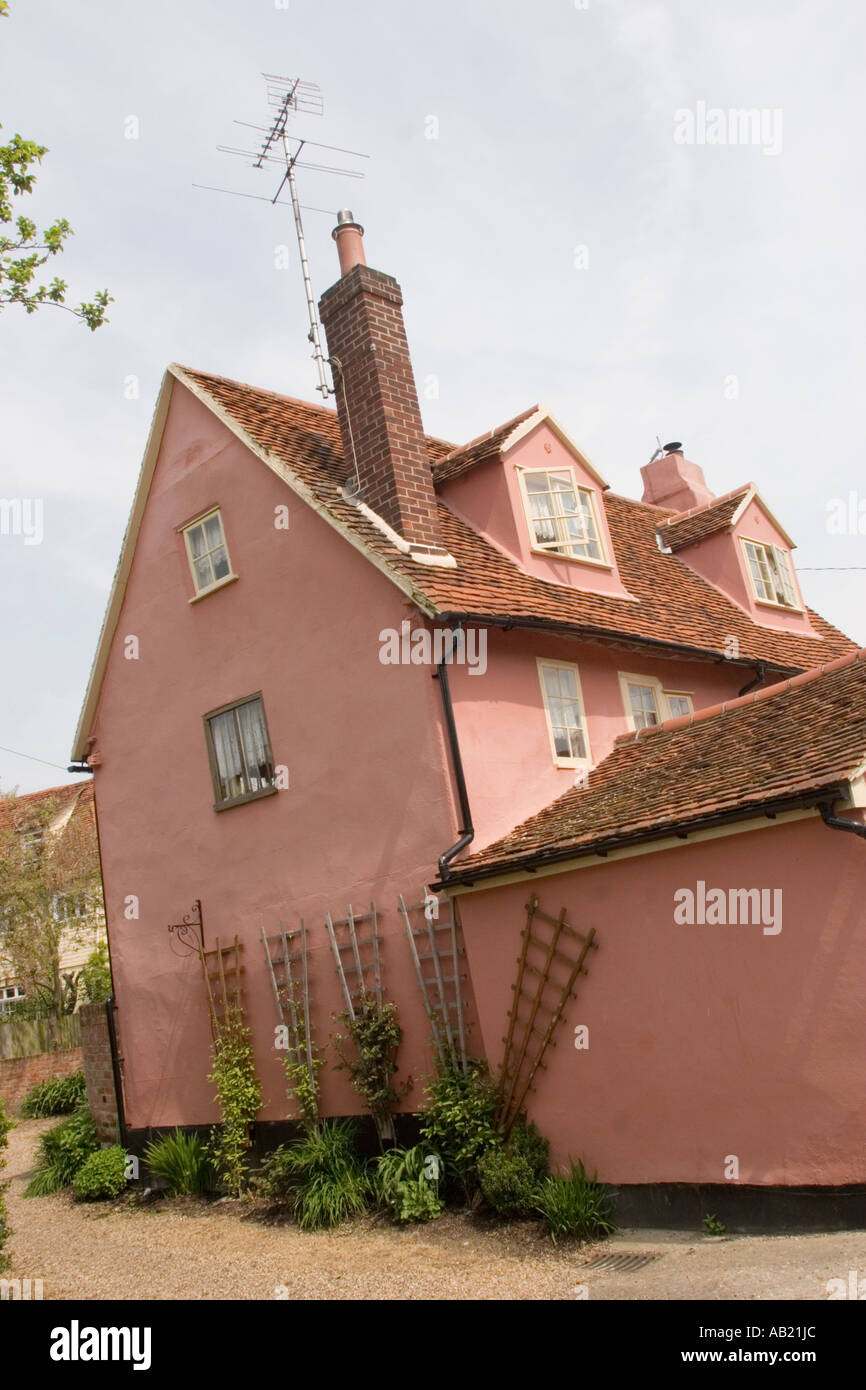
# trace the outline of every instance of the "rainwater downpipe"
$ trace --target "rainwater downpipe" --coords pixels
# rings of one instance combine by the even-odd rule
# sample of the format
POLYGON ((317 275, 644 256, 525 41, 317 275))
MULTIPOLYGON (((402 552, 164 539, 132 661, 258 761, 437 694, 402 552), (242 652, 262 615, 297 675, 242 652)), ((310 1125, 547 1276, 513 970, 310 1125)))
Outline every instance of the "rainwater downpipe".
POLYGON ((832 802, 820 802, 819 809, 824 823, 830 828, 850 832, 866 840, 866 824, 834 815, 832 811, 832 802))
POLYGON ((438 679, 461 818, 461 830, 459 839, 441 855, 438 862, 440 878, 444 882, 450 875, 449 866, 452 860, 473 841, 475 831, 473 827, 449 685, 446 660, 444 656, 437 668, 436 674, 438 679))

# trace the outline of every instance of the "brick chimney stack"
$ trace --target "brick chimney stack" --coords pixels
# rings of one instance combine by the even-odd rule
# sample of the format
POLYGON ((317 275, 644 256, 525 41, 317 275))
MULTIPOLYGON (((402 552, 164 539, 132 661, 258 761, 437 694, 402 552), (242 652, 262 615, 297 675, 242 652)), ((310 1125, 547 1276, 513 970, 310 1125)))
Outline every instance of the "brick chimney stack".
POLYGON ((664 455, 654 458, 641 469, 644 486, 642 501, 661 506, 679 512, 706 505, 714 500, 714 493, 707 487, 701 467, 684 458, 681 442, 673 442, 664 446, 664 455))
POLYGON ((349 488, 359 488, 360 499, 403 539, 416 559, 427 553, 432 563, 447 555, 440 538, 435 494, 403 319, 401 290, 395 278, 366 266, 363 244, 363 229, 348 210, 342 210, 332 234, 337 244, 342 277, 322 295, 319 307, 334 373, 338 410, 349 488))

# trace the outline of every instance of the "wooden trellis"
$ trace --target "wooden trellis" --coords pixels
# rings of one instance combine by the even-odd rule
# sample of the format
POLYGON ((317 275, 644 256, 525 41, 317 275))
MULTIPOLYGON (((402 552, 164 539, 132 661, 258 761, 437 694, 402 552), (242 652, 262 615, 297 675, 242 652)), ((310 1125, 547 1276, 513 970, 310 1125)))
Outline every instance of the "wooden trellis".
POLYGON ((262 941, 279 1019, 287 1030, 288 1052, 295 1064, 305 1066, 313 1086, 315 1081, 310 1018, 310 1000, 307 937, 305 924, 302 918, 299 930, 287 931, 281 921, 278 935, 268 937, 262 926, 262 941))
POLYGON ((521 934, 522 945, 509 1019, 501 1077, 503 1099, 500 1116, 505 1132, 509 1133, 519 1115, 539 1068, 544 1068, 544 1054, 553 1041, 553 1035, 580 975, 588 973, 583 964, 589 951, 597 948, 594 927, 584 936, 567 922, 565 907, 555 919, 540 909, 537 897, 534 893, 526 906, 527 922, 521 934))
POLYGON ((430 1025, 434 1045, 441 1064, 458 1067, 465 1072, 467 1067, 466 1025, 463 982, 465 978, 460 969, 464 948, 458 940, 459 925, 455 899, 447 899, 444 905, 431 895, 425 895, 424 900, 407 907, 401 893, 398 900, 409 942, 423 1003, 430 1025))
POLYGON ((241 977, 245 970, 241 960, 242 944, 236 934, 231 945, 221 947, 219 937, 215 938, 215 947, 208 950, 198 949, 208 1000, 212 1035, 216 1040, 225 1022, 229 1006, 234 1005, 241 1010, 243 993, 241 977))
POLYGON ((380 937, 376 905, 371 902, 369 913, 355 914, 349 904, 346 919, 333 920, 329 912, 326 916, 326 924, 349 1017, 355 1019, 355 1004, 374 996, 380 1009, 383 1001, 380 956, 380 937))

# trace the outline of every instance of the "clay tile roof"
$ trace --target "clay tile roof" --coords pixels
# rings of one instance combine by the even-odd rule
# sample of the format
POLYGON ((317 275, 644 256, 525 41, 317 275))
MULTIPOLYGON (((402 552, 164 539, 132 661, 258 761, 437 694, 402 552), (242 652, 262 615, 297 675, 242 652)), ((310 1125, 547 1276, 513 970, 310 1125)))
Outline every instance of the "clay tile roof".
POLYGON ((708 504, 675 514, 662 521, 657 528, 662 543, 674 551, 681 549, 729 527, 742 503, 753 489, 751 483, 746 485, 708 504))
POLYGON ((434 482, 439 485, 456 477, 489 458, 495 457, 512 432, 538 412, 540 406, 534 405, 506 423, 487 432, 466 445, 455 448, 433 465, 434 482))
POLYGON ((493 844, 452 865, 454 877, 471 879, 482 870, 502 872, 542 857, 592 853, 595 848, 613 849, 620 843, 672 833, 687 824, 694 829, 720 815, 746 819, 757 806, 839 787, 859 773, 866 762, 866 652, 866 648, 827 665, 738 699, 617 739, 613 752, 591 772, 584 788, 577 786, 493 844))
MULTIPOLYGON (((759 626, 741 609, 676 557, 659 552, 655 530, 670 512, 606 492, 598 499, 605 508, 621 577, 631 600, 548 582, 522 570, 511 558, 480 535, 440 501, 439 514, 443 542, 457 562, 456 568, 422 568, 401 552, 341 492, 347 475, 335 411, 201 372, 174 368, 181 382, 187 378, 227 413, 262 448, 286 466, 338 523, 362 540, 432 612, 558 623, 594 640, 611 643, 623 638, 697 650, 715 658, 729 650, 731 637, 737 639, 741 660, 760 662, 785 674, 811 668, 855 649, 855 644, 817 614, 808 613, 817 637, 759 626)), ((437 463, 456 454, 452 444, 426 437, 435 478, 437 463)), ((534 407, 470 448, 486 448, 495 435, 504 437, 533 413, 534 407)))
POLYGON ((86 782, 79 782, 17 795, 8 795, 0 798, 0 824, 7 826, 12 822, 26 824, 28 810, 42 803, 55 803, 55 813, 59 814, 68 808, 74 802, 76 815, 93 806, 93 781, 86 782))

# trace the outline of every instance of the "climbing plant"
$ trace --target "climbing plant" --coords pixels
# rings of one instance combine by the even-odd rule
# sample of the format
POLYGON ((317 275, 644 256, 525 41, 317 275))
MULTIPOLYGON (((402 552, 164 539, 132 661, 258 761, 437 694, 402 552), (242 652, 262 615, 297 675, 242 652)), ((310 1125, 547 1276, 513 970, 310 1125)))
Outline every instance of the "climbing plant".
POLYGON ((392 1003, 379 1004, 373 996, 365 995, 354 1005, 354 1016, 346 1010, 337 1020, 346 1030, 346 1034, 337 1034, 333 1040, 340 1062, 337 1070, 347 1070, 353 1085, 375 1121, 380 1134, 387 1129, 394 1106, 410 1090, 411 1082, 407 1082, 398 1090, 392 1085, 392 1079, 398 1068, 396 1054, 403 1037, 396 1005, 392 1003))
POLYGON ((213 1045, 213 1069, 208 1079, 216 1086, 222 1122, 214 1129, 209 1148, 209 1156, 222 1187, 231 1195, 239 1196, 243 1188, 245 1173, 245 1157, 251 1143, 250 1129, 261 1104, 261 1089, 255 1070, 251 1036, 239 1004, 231 1003, 226 1006, 225 1016, 213 1045))

